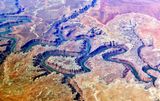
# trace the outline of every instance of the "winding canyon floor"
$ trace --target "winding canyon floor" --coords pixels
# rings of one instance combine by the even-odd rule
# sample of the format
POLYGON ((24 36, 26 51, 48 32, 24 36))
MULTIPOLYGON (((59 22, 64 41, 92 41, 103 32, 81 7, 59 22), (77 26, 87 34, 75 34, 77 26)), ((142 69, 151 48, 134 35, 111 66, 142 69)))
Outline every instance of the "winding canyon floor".
POLYGON ((0 3, 0 101, 160 101, 160 33, 159 0, 33 0, 29 1, 25 0, 2 0, 0 3))

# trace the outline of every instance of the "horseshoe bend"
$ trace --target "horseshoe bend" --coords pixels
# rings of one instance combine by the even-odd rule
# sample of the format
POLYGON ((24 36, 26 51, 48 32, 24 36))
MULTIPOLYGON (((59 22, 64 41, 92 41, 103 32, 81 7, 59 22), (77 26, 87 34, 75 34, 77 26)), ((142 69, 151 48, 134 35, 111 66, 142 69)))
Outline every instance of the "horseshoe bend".
POLYGON ((160 9, 160 0, 28 0, 1 0, 0 3, 0 79, 0 101, 160 101, 160 35, 160 19, 159 15, 160 9))

